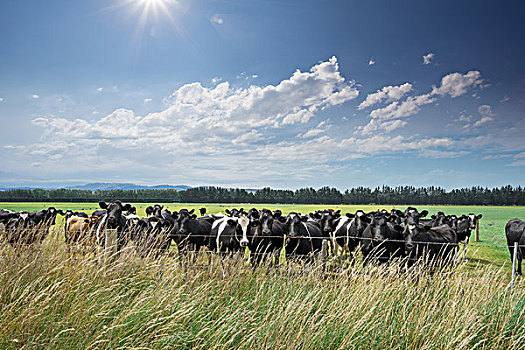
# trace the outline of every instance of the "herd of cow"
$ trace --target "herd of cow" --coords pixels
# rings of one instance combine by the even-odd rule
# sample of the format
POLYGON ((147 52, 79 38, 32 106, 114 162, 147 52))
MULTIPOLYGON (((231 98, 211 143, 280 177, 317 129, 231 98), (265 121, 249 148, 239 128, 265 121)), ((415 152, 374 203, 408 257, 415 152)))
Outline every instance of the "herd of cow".
POLYGON ((264 260, 278 265, 283 247, 287 258, 302 260, 308 263, 321 254, 332 253, 340 264, 343 257, 353 256, 353 252, 361 250, 365 264, 372 259, 380 263, 396 258, 408 257, 408 262, 424 256, 432 261, 452 260, 457 254, 460 242, 467 244, 470 236, 482 215, 446 215, 441 211, 427 219, 428 211, 409 207, 404 211, 397 210, 365 212, 361 210, 343 215, 339 210, 321 210, 305 215, 294 212, 284 216, 280 210, 232 209, 216 215, 206 214, 206 208, 200 208, 200 216, 192 210, 183 209, 171 212, 159 204, 146 208, 147 217, 139 218, 134 207, 117 200, 99 203, 101 209, 94 211, 90 217, 84 212, 63 211, 52 207, 35 213, 17 212, 0 209, 0 223, 4 225, 6 241, 13 246, 42 243, 58 215, 64 215, 65 240, 68 247, 80 244, 93 247, 108 245, 108 232, 114 232, 117 252, 131 243, 139 254, 158 257, 168 251, 173 241, 177 246, 181 262, 191 252, 199 252, 204 247, 223 256, 249 250, 251 263, 256 266, 264 260))

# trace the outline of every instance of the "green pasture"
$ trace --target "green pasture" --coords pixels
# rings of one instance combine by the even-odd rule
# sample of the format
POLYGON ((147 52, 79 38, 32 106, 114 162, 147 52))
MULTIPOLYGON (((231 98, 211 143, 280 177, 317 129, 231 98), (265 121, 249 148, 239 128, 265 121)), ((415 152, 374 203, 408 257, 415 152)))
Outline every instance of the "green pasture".
MULTIPOLYGON (((504 262, 510 262, 508 249, 501 247, 485 247, 489 246, 505 246, 506 242, 504 229, 506 222, 514 218, 525 218, 525 207, 479 206, 425 206, 417 206, 421 210, 426 209, 431 214, 441 211, 446 213, 459 215, 472 213, 484 215, 480 223, 480 242, 474 242, 472 237, 468 254, 471 264, 477 263, 484 264, 496 263, 500 265, 504 262)), ((407 206, 355 205, 300 205, 278 204, 252 204, 248 203, 238 204, 194 203, 168 203, 164 206, 173 211, 183 208, 194 209, 198 212, 199 208, 206 207, 208 213, 216 214, 228 208, 256 208, 281 209, 284 214, 294 211, 302 213, 308 213, 320 209, 331 208, 336 210, 340 209, 342 213, 353 212, 359 209, 366 211, 395 208, 403 210, 407 206)), ((37 211, 52 206, 61 209, 85 210, 88 214, 98 208, 98 203, 46 203, 0 202, 0 208, 8 209, 16 211, 24 210, 31 211, 37 211)), ((152 203, 132 203, 137 209, 137 214, 145 217, 145 208, 152 203)))

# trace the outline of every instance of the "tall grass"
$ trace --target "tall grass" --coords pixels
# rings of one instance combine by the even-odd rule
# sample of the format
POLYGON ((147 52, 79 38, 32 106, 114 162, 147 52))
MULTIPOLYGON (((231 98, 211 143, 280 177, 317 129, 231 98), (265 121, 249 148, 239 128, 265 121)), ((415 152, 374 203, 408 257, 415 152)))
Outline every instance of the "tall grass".
POLYGON ((72 258, 62 249, 51 247, 32 247, 15 250, 5 247, 0 250, 0 348, 48 349, 137 348, 143 349, 232 348, 275 348, 308 349, 362 348, 437 349, 508 348, 521 349, 525 347, 525 302, 520 283, 510 293, 508 276, 503 271, 481 267, 474 273, 461 272, 429 275, 423 273, 403 275, 394 267, 348 270, 335 274, 325 275, 318 269, 300 269, 260 267, 254 271, 242 261, 226 261, 224 265, 214 262, 210 268, 181 268, 174 258, 168 257, 158 260, 143 259, 126 252, 111 264, 99 265, 94 256, 72 258))

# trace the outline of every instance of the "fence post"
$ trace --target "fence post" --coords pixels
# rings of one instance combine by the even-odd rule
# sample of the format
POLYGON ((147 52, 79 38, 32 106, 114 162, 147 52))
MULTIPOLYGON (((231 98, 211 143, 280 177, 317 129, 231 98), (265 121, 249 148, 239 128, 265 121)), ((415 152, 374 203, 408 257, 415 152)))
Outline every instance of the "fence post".
POLYGON ((475 234, 475 242, 479 242, 479 220, 481 219, 477 219, 476 221, 475 234))
POLYGON ((114 258, 114 254, 116 253, 117 241, 117 229, 106 229, 105 232, 105 236, 104 257, 104 262, 108 262, 107 261, 114 258))
POLYGON ((518 242, 515 242, 514 245, 513 253, 512 268, 511 287, 511 292, 514 286, 516 273, 516 266, 518 250, 518 242))

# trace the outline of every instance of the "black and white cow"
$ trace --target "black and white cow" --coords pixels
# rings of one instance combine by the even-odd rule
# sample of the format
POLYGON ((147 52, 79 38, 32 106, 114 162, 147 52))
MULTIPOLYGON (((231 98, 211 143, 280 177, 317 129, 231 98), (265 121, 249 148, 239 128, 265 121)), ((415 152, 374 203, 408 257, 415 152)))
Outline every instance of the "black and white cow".
POLYGON ((116 246, 116 252, 120 252, 126 242, 126 218, 123 213, 131 208, 130 204, 124 204, 119 200, 113 200, 108 203, 102 201, 98 204, 104 211, 103 215, 95 215, 95 211, 92 216, 101 216, 96 232, 96 239, 98 244, 107 248, 111 246, 116 246))
POLYGON ((211 229, 209 246, 211 250, 216 251, 224 256, 228 253, 236 253, 249 246, 248 233, 250 229, 250 220, 246 214, 242 214, 237 217, 225 217, 214 221, 211 229))

